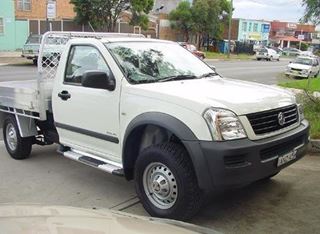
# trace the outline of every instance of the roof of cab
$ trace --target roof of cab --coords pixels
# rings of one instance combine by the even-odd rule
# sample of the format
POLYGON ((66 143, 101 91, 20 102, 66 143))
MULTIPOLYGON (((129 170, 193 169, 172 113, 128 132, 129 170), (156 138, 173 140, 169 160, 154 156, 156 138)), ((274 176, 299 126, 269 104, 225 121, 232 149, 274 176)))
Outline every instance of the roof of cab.
POLYGON ((149 38, 145 38, 139 37, 141 38, 133 37, 119 37, 109 38, 105 37, 107 38, 100 38, 101 42, 105 43, 120 42, 154 42, 171 43, 176 43, 176 42, 165 40, 155 39, 149 38))

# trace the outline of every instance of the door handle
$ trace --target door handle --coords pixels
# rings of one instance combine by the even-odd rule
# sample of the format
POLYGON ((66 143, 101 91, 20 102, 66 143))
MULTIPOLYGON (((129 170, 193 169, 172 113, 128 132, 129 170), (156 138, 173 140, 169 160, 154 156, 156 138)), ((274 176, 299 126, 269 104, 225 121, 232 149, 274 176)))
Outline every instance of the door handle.
POLYGON ((58 92, 58 97, 59 97, 63 100, 65 101, 69 99, 70 97, 71 99, 71 95, 68 91, 65 90, 61 91, 59 94, 58 92))

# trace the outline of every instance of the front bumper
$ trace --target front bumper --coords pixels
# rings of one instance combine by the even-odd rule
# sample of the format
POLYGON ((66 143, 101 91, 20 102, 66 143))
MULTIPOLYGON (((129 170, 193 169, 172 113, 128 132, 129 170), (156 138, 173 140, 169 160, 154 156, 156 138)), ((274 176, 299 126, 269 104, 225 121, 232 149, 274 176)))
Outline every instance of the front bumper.
POLYGON ((309 124, 305 119, 299 127, 283 134, 265 139, 256 141, 252 141, 248 139, 220 142, 199 142, 200 149, 197 149, 197 145, 192 143, 184 142, 189 152, 197 153, 197 155, 191 155, 192 160, 194 165, 200 188, 207 190, 212 190, 216 188, 223 188, 243 186, 277 173, 284 168, 290 165, 301 158, 305 155, 309 137, 309 124), (295 149, 297 150, 296 159, 278 168, 277 163, 278 157, 287 153, 295 149))
POLYGON ((297 77, 308 78, 309 74, 299 72, 295 73, 297 72, 293 72, 289 71, 289 72, 284 73, 289 76, 293 76, 297 77))
POLYGON ((28 59, 37 59, 38 58, 38 54, 26 53, 24 53, 20 56, 28 59))

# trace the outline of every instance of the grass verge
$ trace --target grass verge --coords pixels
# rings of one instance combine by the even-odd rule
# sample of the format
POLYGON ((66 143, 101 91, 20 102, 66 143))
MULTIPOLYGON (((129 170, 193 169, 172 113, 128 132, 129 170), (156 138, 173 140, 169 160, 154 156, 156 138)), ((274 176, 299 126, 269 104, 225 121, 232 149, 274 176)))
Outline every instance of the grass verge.
POLYGON ((307 89, 312 92, 316 91, 320 91, 320 78, 315 78, 317 79, 311 79, 310 84, 309 90, 308 87, 308 81, 307 79, 299 80, 295 80, 283 82, 279 82, 281 83, 279 85, 283 87, 299 89, 307 90, 307 89))
POLYGON ((320 99, 310 99, 308 96, 304 95, 298 97, 299 102, 302 103, 302 104, 304 108, 304 113, 305 117, 310 123, 311 128, 310 129, 310 135, 312 139, 320 139, 320 99))
MULTIPOLYGON (((297 96, 298 102, 302 104, 304 108, 304 113, 305 117, 310 123, 310 135, 312 139, 320 139, 320 100, 319 98, 317 99, 313 97, 308 97, 310 96, 306 93, 302 93, 297 96)), ((290 88, 305 90, 308 90, 308 92, 320 91, 320 78, 316 78, 311 80, 309 89, 307 89, 308 79, 298 80, 280 81, 279 85, 283 87, 290 88)))
MULTIPOLYGON (((211 52, 205 52, 207 60, 208 59, 218 59, 227 60, 229 59, 227 55, 227 54, 211 52)), ((253 56, 248 54, 231 54, 230 57, 230 59, 245 60, 249 60, 253 59, 253 56)))

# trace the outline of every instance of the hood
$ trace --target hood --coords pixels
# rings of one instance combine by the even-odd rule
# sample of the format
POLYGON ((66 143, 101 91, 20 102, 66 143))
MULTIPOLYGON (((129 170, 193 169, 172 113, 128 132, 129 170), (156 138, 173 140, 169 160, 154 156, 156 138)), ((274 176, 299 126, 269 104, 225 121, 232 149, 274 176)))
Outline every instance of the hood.
POLYGON ((173 233, 177 234, 210 233, 217 233, 216 231, 177 221, 136 216, 125 213, 106 210, 94 210, 78 208, 59 206, 15 205, 5 205, 0 207, 0 221, 1 233, 13 234, 36 233, 72 234, 76 233, 97 234, 147 234, 151 233, 164 234, 173 233))
POLYGON ((288 67, 298 69, 305 70, 309 70, 311 67, 311 65, 307 65, 295 63, 292 63, 288 65, 288 67))
POLYGON ((234 112, 238 115, 242 115, 250 113, 254 113, 290 105, 295 103, 295 97, 291 92, 274 86, 269 86, 256 83, 222 78, 217 76, 214 78, 199 79, 193 80, 175 81, 159 83, 155 83, 136 85, 131 86, 128 92, 137 95, 159 99, 163 101, 173 103, 192 110, 198 112, 202 113, 206 108, 213 107, 228 109, 234 112))

